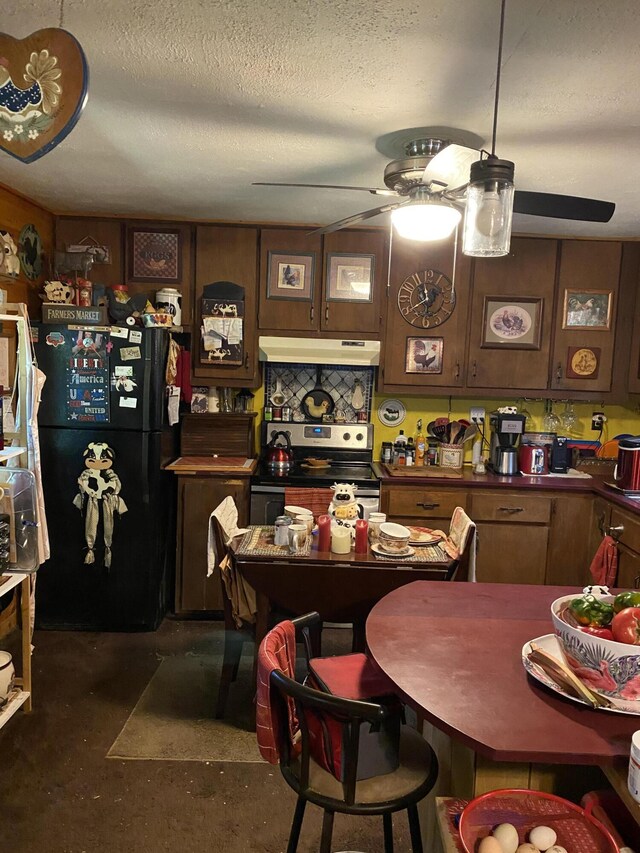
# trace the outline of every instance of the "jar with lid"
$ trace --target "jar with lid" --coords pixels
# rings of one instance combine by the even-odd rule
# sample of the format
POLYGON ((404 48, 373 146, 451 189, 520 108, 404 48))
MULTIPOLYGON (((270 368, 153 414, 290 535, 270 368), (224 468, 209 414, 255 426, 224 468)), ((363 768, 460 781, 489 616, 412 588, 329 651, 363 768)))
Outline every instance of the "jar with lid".
POLYGON ((275 524, 274 537, 274 544, 279 545, 288 546, 289 542, 289 533, 288 528, 292 523, 292 519, 288 516, 279 516, 275 519, 274 526, 275 524))
POLYGON ((381 461, 384 463, 392 463, 392 446, 391 442, 382 442, 381 455, 381 461))
POLYGON ((236 395, 234 402, 234 411, 240 413, 247 413, 253 411, 253 402, 254 396, 250 390, 246 388, 242 388, 236 395))
POLYGON ((427 464, 434 466, 438 464, 438 442, 428 442, 427 460, 427 464))
POLYGON ((172 315, 173 319, 173 325, 181 326, 181 308, 182 296, 178 289, 169 287, 165 287, 157 292, 155 298, 155 305, 156 309, 161 310, 172 315))

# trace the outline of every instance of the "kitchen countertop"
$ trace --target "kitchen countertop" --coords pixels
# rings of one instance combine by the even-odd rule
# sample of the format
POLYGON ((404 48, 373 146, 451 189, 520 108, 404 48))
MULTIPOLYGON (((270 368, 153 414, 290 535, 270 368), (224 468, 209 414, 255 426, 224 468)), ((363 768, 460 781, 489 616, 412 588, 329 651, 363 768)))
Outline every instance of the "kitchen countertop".
POLYGON ((640 500, 627 497, 606 485, 607 476, 594 475, 590 478, 571 478, 543 476, 501 476, 489 471, 482 475, 474 474, 470 467, 463 468, 462 477, 455 479, 434 476, 422 477, 413 475, 405 477, 389 475, 380 463, 374 463, 373 468, 383 485, 392 484, 434 488, 501 489, 548 491, 552 492, 594 494, 604 498, 632 512, 640 514, 640 500))

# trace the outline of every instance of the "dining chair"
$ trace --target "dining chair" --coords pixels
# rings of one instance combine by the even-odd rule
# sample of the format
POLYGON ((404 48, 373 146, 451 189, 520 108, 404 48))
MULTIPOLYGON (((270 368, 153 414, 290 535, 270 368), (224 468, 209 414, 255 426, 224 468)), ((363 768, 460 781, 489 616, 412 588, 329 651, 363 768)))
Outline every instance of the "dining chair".
MULTIPOLYGON (((269 670, 268 700, 274 713, 270 718, 282 776, 298 796, 286 853, 296 853, 306 806, 309 801, 324 810, 319 853, 330 853, 335 813, 383 816, 384 853, 393 853, 392 813, 407 810, 413 853, 423 852, 417 805, 434 787, 438 772, 437 759, 429 744, 413 729, 405 725, 399 726, 394 753, 390 754, 393 736, 386 736, 396 728, 392 713, 384 704, 360 701, 333 695, 307 686, 288 676, 276 665, 269 670), (384 756, 381 763, 390 767, 389 771, 374 775, 362 770, 362 764, 371 763, 371 737, 382 738, 384 756), (327 752, 340 757, 340 771, 326 761, 327 752)), ((276 626, 264 639, 260 649, 260 661, 276 662, 282 649, 281 626, 276 626)), ((314 613, 292 620, 296 634, 302 638, 310 654, 308 629, 317 623, 319 616, 314 613)), ((293 663, 289 671, 296 670, 293 663)))

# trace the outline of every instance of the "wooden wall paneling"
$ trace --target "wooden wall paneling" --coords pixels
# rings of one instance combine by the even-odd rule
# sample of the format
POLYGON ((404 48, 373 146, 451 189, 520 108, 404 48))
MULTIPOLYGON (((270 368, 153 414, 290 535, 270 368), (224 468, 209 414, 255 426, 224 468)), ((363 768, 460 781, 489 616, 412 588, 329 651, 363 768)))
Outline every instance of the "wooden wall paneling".
POLYGON ((382 327, 382 308, 387 278, 387 245, 386 232, 378 230, 373 231, 345 229, 324 236, 324 253, 322 269, 323 300, 321 306, 320 329, 327 332, 346 333, 357 337, 374 338, 379 337, 382 327), (332 300, 328 300, 329 255, 333 253, 356 255, 374 254, 375 258, 372 302, 332 300))
POLYGON ((547 388, 548 380, 558 243, 554 239, 512 238, 510 254, 501 258, 477 259, 474 266, 473 287, 468 364, 466 385, 475 389, 500 389, 504 388, 542 390, 547 388), (542 323, 539 349, 514 349, 510 347, 483 347, 485 299, 492 296, 505 298, 514 297, 538 297, 542 299, 542 323))
POLYGON ((623 250, 620 287, 620 310, 618 314, 616 328, 613 385, 614 391, 623 393, 627 390, 632 393, 640 393, 640 243, 623 243, 623 250))
POLYGON ((194 382, 214 384, 232 387, 258 387, 261 383, 258 361, 257 330, 257 309, 258 305, 257 282, 258 254, 258 232, 256 228, 237 226, 198 226, 196 233, 196 263, 192 349, 194 382), (241 366, 201 365, 199 357, 200 319, 200 302, 204 285, 217 281, 230 281, 243 286, 245 290, 244 344, 245 360, 241 366))
POLYGON ((124 283, 123 225, 119 219, 74 218, 70 217, 56 217, 56 251, 65 251, 68 245, 78 244, 87 237, 93 237, 99 244, 107 246, 110 251, 110 264, 94 264, 90 272, 90 277, 93 282, 110 286, 124 283))
POLYGON ((44 281, 48 278, 54 243, 54 216, 51 212, 8 188, 0 186, 0 230, 7 230, 18 245, 21 229, 28 224, 34 224, 41 238, 44 252, 43 274, 37 281, 31 282, 21 271, 17 279, 0 279, 0 288, 6 291, 8 302, 26 302, 31 318, 39 317, 41 301, 38 294, 42 289, 44 281))
POLYGON ((258 318, 258 325, 261 330, 273 330, 281 333, 291 331, 315 331, 319 329, 323 282, 322 275, 322 238, 318 235, 309 237, 307 229, 271 229, 263 228, 260 233, 260 288, 258 318), (281 253, 306 254, 314 256, 312 301, 307 301, 292 299, 268 298, 269 264, 269 252, 281 253))
POLYGON ((408 393, 429 392, 430 387, 461 387, 464 382, 464 366, 468 319, 471 270, 470 259, 458 253, 457 268, 455 278, 456 305, 452 315, 441 325, 426 329, 410 324, 402 315, 398 307, 398 292, 404 280, 414 273, 431 269, 438 270, 453 278, 453 247, 451 242, 431 243, 420 243, 399 238, 394 235, 391 252, 391 276, 386 311, 386 330, 381 367, 381 390, 404 387, 408 393), (405 371, 408 338, 443 338, 443 368, 440 374, 410 374, 405 371))
POLYGON ((552 362, 551 385, 553 389, 608 393, 612 387, 614 344, 616 332, 616 319, 619 315, 619 292, 622 252, 622 244, 618 242, 562 240, 559 279, 555 315, 555 338, 552 362), (563 329, 564 301, 566 289, 609 290, 614 294, 609 330, 591 329, 563 329), (570 347, 594 347, 600 349, 600 356, 598 374, 595 379, 567 377, 568 352, 570 347))

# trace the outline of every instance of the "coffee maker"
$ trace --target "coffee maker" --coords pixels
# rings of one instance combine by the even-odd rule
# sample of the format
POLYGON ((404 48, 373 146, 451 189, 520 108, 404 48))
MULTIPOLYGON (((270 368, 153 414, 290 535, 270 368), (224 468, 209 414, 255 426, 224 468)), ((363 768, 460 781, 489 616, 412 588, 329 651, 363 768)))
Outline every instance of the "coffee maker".
POLYGON ((498 411, 490 413, 490 430, 491 428, 489 466, 495 473, 505 475, 519 475, 519 471, 517 445, 525 427, 526 416, 513 411, 498 411))

